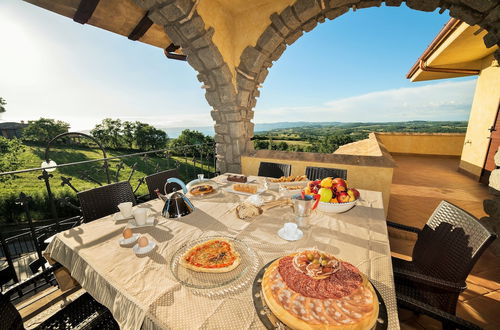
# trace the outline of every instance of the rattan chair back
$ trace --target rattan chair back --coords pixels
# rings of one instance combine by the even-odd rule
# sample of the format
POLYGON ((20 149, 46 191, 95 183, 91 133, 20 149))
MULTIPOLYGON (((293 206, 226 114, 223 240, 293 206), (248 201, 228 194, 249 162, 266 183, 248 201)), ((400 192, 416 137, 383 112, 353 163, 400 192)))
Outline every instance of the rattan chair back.
POLYGON ((259 166, 259 168, 258 175, 261 176, 275 178, 279 178, 283 176, 290 176, 291 172, 291 165, 287 164, 274 163, 268 162, 261 162, 259 166))
POLYGON ((345 169, 329 168, 318 167, 314 167, 308 166, 306 169, 305 174, 309 180, 317 180, 322 179, 328 177, 337 178, 341 178, 345 180, 347 180, 347 170, 345 169))
POLYGON ((465 281, 477 260, 483 252, 491 243, 497 237, 481 224, 476 218, 460 208, 446 201, 442 201, 433 213, 425 226, 419 235, 413 250, 413 261, 416 266, 424 272, 449 281, 458 282, 465 281))
POLYGON ((20 329, 24 329, 22 318, 20 314, 16 308, 9 299, 8 297, 0 293, 0 329, 13 329, 15 330, 20 329))
POLYGON ((80 192, 77 194, 79 201, 84 222, 89 222, 114 213, 119 211, 117 205, 124 202, 131 202, 136 206, 136 200, 131 186, 128 181, 124 181, 115 183, 80 192))
POLYGON ((170 193, 175 190, 181 190, 182 188, 176 183, 169 183, 166 188, 167 191, 165 193, 164 189, 167 179, 172 178, 179 178, 179 174, 177 169, 171 169, 152 174, 146 177, 145 179, 148 189, 150 195, 150 199, 154 199, 158 197, 157 196, 155 190, 158 189, 161 194, 166 194, 170 193))

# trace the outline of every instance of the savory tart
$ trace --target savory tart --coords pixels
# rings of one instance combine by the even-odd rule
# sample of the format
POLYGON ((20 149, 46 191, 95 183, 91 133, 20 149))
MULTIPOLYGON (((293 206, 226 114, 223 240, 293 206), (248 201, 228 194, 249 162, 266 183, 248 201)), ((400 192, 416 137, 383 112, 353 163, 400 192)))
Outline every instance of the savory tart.
POLYGON ((190 190, 190 193, 195 196, 198 195, 204 195, 209 194, 215 192, 215 189, 210 185, 198 185, 190 190))
POLYGON ((241 258, 238 252, 234 248, 233 244, 225 238, 216 238, 196 245, 184 253, 179 263, 184 267, 198 272, 221 273, 228 272, 236 268, 240 264, 241 258))
POLYGON ((331 255, 317 250, 309 250, 276 259, 268 268, 264 274, 262 284, 263 297, 266 303, 275 316, 292 329, 371 329, 377 320, 378 314, 378 299, 372 286, 365 276, 352 264, 338 259, 331 255))
POLYGON ((248 184, 234 184, 233 186, 233 190, 237 191, 251 194, 255 194, 257 191, 257 187, 256 185, 248 184))

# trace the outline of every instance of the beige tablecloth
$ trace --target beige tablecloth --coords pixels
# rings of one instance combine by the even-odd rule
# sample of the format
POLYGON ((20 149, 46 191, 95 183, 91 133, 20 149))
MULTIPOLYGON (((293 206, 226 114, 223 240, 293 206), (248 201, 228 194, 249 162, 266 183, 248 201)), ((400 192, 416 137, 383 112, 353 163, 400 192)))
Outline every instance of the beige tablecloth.
MULTIPOLYGON (((255 250, 258 256, 259 268, 273 259, 306 247, 315 247, 329 252, 355 265, 368 276, 382 295, 389 313, 389 329, 399 329, 388 237, 381 192, 361 191, 361 200, 351 211, 341 214, 325 214, 315 210, 310 219, 311 227, 304 231, 304 238, 295 242, 288 242, 278 237, 277 232, 285 222, 294 221, 291 207, 271 209, 255 219, 248 221, 237 219, 234 208, 246 197, 225 192, 203 200, 192 200, 197 208, 195 212, 178 220, 164 219, 160 214, 163 203, 157 200, 136 206, 149 208, 155 213, 159 222, 155 227, 147 227, 133 230, 157 242, 157 246, 151 253, 140 257, 136 256, 130 247, 120 247, 118 242, 127 223, 123 221, 116 222, 109 216, 58 234, 45 251, 47 256, 57 261, 67 268, 75 280, 98 301, 109 308, 122 329, 200 329, 263 329, 253 306, 250 281, 237 290, 230 290, 217 295, 210 295, 214 290, 197 291, 181 285, 175 278, 170 270, 170 259, 182 244, 195 239, 213 235, 222 235, 238 238, 255 250)), ((268 200, 276 198, 277 192, 269 191, 262 195, 268 200)), ((216 179, 224 182, 224 175, 216 179)))

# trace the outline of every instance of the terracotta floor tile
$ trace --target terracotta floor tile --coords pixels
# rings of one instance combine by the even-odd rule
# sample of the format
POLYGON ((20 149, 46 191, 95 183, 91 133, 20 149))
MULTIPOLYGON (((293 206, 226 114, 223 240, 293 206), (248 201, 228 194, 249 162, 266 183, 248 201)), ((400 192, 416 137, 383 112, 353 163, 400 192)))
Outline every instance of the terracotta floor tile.
POLYGON ((465 302, 460 303, 457 307, 457 315, 472 322, 482 326, 491 325, 497 325, 500 329, 500 291, 494 291, 496 292, 491 292, 484 295, 473 298, 465 302))
POLYGON ((477 274, 471 274, 467 279, 468 282, 485 287, 491 291, 500 289, 500 267, 496 266, 498 267, 493 267, 486 271, 475 273, 477 274))
POLYGON ((460 294, 459 299, 461 301, 466 301, 480 295, 483 295, 491 291, 491 290, 479 285, 469 282, 467 282, 467 289, 463 292, 460 294))

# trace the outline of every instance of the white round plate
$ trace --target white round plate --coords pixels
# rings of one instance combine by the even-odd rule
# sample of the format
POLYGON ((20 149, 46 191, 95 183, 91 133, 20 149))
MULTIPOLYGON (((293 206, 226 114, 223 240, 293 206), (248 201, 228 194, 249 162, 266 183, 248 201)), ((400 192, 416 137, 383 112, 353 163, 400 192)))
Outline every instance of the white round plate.
POLYGON ((153 217, 148 217, 145 224, 143 225, 138 225, 135 220, 135 219, 130 220, 127 227, 130 228, 134 229, 135 228, 139 228, 153 226, 155 225, 155 218, 153 217))
POLYGON ((133 250, 135 254, 140 255, 148 253, 153 250, 156 245, 156 244, 154 241, 150 240, 148 245, 145 247, 139 247, 138 243, 133 246, 133 250))
POLYGON ((136 242, 137 240, 140 236, 140 234, 136 233, 134 233, 131 237, 127 239, 123 238, 119 240, 119 244, 123 246, 125 245, 129 245, 136 242))
POLYGON ((297 229, 296 235, 293 237, 286 236, 286 235, 284 232, 284 228, 282 228, 278 231, 278 235, 283 239, 289 241, 295 241, 301 239, 303 236, 303 232, 299 229, 297 229))
POLYGON ((117 213, 115 213, 112 218, 113 218, 114 221, 117 221, 129 219, 133 219, 133 217, 131 214, 129 217, 125 217, 119 212, 117 213))

